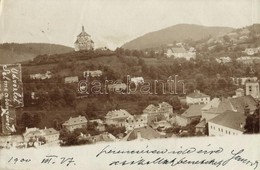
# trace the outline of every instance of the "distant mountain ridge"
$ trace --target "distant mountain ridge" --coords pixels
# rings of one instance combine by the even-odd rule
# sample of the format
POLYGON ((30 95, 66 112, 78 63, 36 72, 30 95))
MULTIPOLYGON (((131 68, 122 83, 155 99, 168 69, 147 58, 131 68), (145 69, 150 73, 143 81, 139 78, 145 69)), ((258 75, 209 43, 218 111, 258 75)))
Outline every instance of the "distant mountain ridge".
POLYGON ((20 62, 30 60, 39 55, 50 54, 58 54, 65 53, 73 51, 73 48, 61 45, 54 44, 38 43, 24 43, 20 44, 16 43, 3 43, 5 44, 0 44, 0 64, 4 64, 20 62))
POLYGON ((226 27, 212 27, 204 26, 189 24, 179 24, 167 28, 152 32, 148 33, 129 42, 125 43, 122 47, 122 48, 127 49, 131 49, 131 50, 135 49, 139 50, 143 49, 160 47, 160 46, 172 43, 175 41, 182 41, 186 39, 192 39, 196 41, 205 38, 209 36, 215 37, 220 36, 232 31, 233 29, 234 28, 226 27))

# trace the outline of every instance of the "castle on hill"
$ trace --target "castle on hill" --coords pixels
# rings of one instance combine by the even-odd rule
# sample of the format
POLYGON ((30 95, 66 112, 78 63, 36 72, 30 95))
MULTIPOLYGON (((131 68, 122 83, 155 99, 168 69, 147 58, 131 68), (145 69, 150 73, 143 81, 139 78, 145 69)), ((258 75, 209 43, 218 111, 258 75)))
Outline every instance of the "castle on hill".
POLYGON ((77 39, 74 44, 74 49, 75 51, 88 50, 93 50, 94 48, 94 43, 91 39, 91 36, 85 32, 84 27, 83 25, 82 27, 82 31, 77 37, 77 39))

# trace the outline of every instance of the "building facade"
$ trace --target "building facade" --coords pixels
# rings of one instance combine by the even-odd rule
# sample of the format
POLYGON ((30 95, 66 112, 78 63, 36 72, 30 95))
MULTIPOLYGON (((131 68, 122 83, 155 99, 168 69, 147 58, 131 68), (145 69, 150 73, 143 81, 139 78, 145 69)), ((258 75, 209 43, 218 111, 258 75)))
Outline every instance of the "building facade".
POLYGON ((70 131, 72 132, 73 131, 78 128, 82 128, 87 127, 87 124, 88 122, 85 116, 78 115, 80 116, 76 117, 69 117, 71 118, 62 124, 63 128, 65 128, 70 131))
POLYGON ((91 36, 85 32, 84 27, 83 25, 82 27, 82 31, 77 37, 77 39, 74 44, 74 49, 75 51, 88 50, 93 50, 94 48, 94 43, 91 39, 91 36))

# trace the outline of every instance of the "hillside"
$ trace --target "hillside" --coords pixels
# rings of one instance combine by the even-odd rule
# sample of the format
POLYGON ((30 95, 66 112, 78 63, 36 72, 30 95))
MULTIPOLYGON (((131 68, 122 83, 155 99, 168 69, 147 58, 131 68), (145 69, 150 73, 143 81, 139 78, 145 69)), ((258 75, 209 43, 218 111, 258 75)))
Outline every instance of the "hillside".
POLYGON ((74 50, 72 48, 61 45, 52 44, 36 43, 26 43, 22 44, 14 43, 3 43, 5 44, 0 44, 0 64, 3 64, 20 62, 33 59, 35 57, 38 55, 49 54, 59 54, 69 52, 74 50))
POLYGON ((137 50, 149 48, 160 47, 160 46, 172 43, 175 41, 182 41, 186 39, 191 39, 195 41, 205 38, 211 35, 211 37, 216 37, 227 33, 233 30, 232 28, 226 27, 209 27, 196 25, 188 24, 179 24, 164 29, 146 34, 131 41, 126 43, 122 46, 122 48, 127 49, 139 49, 137 50))

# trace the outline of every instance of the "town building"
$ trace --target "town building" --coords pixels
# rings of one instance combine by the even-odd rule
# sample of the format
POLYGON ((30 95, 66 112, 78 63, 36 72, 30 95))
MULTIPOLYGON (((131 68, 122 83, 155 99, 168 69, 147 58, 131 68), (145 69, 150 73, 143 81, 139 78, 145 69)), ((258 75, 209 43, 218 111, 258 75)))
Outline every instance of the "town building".
POLYGON ((186 98, 186 102, 188 105, 195 104, 207 104, 210 100, 210 96, 206 95, 207 94, 202 93, 198 90, 195 90, 194 92, 187 95, 186 98))
POLYGON ((77 37, 77 39, 74 44, 74 49, 75 51, 88 50, 93 50, 94 48, 94 43, 91 39, 91 36, 85 32, 84 27, 83 25, 82 27, 82 31, 77 37))
POLYGON ((199 121, 201 119, 202 113, 201 109, 206 105, 204 104, 199 104, 195 105, 190 105, 190 106, 184 113, 180 115, 176 115, 176 123, 180 126, 186 126, 192 122, 193 121, 197 120, 199 121))
POLYGON ((44 139, 45 137, 46 143, 56 142, 59 141, 59 137, 60 133, 56 130, 53 128, 46 128, 42 130, 43 134, 44 139))
POLYGON ((216 58, 216 61, 219 63, 223 63, 223 64, 232 62, 231 58, 227 56, 225 57, 216 58))
POLYGON ((246 88, 246 95, 251 95, 253 98, 258 99, 260 98, 259 86, 259 82, 254 80, 248 79, 245 84, 246 88))
POLYGON ((244 130, 244 126, 246 117, 244 113, 227 110, 214 118, 210 120, 209 119, 208 126, 209 136, 215 136, 234 135, 238 135, 243 134, 244 130))
POLYGON ((9 135, 7 136, 0 136, 0 148, 9 148, 16 147, 20 148, 18 147, 24 147, 22 148, 26 147, 24 143, 24 139, 22 135, 9 135))
POLYGON ((60 133, 54 129, 52 128, 48 128, 40 129, 35 127, 33 128, 26 128, 26 130, 24 134, 23 133, 24 141, 24 142, 29 143, 27 142, 34 141, 39 141, 40 138, 45 139, 46 143, 57 142, 58 142, 60 133))
POLYGON ((32 74, 30 75, 30 79, 34 79, 41 80, 50 79, 51 78, 53 74, 49 71, 45 71, 47 72, 45 73, 41 74, 43 73, 32 74))
POLYGON ((142 114, 140 115, 133 115, 132 117, 128 117, 126 120, 126 122, 125 126, 127 131, 130 131, 136 128, 138 128, 143 127, 148 125, 148 123, 147 114, 142 114))
POLYGON ((152 104, 148 105, 143 111, 144 112, 142 113, 147 115, 148 124, 162 120, 169 120, 171 115, 173 115, 173 108, 170 104, 166 102, 161 102, 163 103, 159 103, 158 106, 156 106, 152 104))
POLYGON ((132 82, 136 85, 144 83, 144 78, 142 77, 132 77, 130 80, 130 82, 132 82))
POLYGON ((104 121, 100 119, 92 119, 94 120, 89 120, 90 123, 92 123, 96 124, 96 130, 100 131, 101 132, 105 131, 106 129, 105 128, 104 121))
POLYGON ((65 77, 64 82, 65 80, 65 84, 73 83, 77 83, 79 81, 78 76, 72 76, 70 77, 65 77))
POLYGON ((89 77, 98 77, 102 76, 102 71, 100 70, 96 70, 92 71, 85 71, 83 72, 83 76, 84 78, 89 77))
POLYGON ((78 128, 82 128, 87 127, 87 124, 88 122, 85 116, 78 115, 80 116, 76 117, 70 117, 70 119, 66 121, 62 124, 63 128, 65 128, 70 131, 72 132, 73 131, 78 128))
POLYGON ((110 111, 106 114, 105 119, 105 123, 109 125, 114 125, 120 127, 125 127, 126 125, 126 121, 129 117, 133 117, 132 115, 125 110, 121 109, 120 110, 116 110, 110 111))

